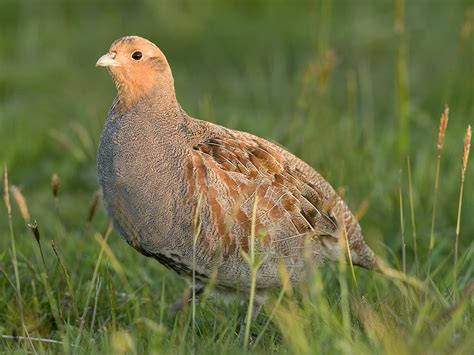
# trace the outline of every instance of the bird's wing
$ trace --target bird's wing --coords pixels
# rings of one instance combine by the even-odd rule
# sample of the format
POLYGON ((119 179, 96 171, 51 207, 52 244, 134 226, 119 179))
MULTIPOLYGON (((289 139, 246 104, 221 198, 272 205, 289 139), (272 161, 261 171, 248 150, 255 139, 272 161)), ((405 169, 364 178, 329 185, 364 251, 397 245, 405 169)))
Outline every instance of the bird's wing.
POLYGON ((296 157, 282 154, 272 143, 245 133, 227 130, 222 130, 217 134, 195 145, 188 156, 186 168, 189 202, 197 205, 198 201, 204 215, 202 228, 211 239, 210 244, 221 244, 225 252, 232 253, 239 245, 246 250, 248 237, 251 232, 253 206, 257 197, 257 212, 253 220, 258 233, 264 234, 262 240, 273 244, 277 239, 288 238, 294 235, 304 236, 309 235, 314 238, 323 236, 338 239, 340 229, 334 210, 336 193, 330 194, 318 187, 300 167, 296 157), (215 243, 211 240, 220 240, 215 243))

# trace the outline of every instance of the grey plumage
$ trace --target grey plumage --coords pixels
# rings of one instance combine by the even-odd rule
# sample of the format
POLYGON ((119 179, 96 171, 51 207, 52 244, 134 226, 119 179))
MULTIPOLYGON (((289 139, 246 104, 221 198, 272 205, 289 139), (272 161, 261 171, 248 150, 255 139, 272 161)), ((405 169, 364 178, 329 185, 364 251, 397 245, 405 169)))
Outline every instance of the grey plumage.
POLYGON ((247 133, 236 131, 189 117, 181 108, 176 99, 171 71, 164 55, 153 43, 139 37, 126 37, 115 42, 107 55, 103 56, 98 63, 109 68, 118 90, 117 97, 110 111, 99 145, 97 163, 99 182, 107 210, 116 228, 129 244, 145 255, 152 257, 184 276, 190 276, 192 268, 194 217, 198 215, 201 227, 196 246, 196 278, 203 285, 216 272, 216 288, 224 292, 246 291, 250 286, 250 270, 242 256, 241 250, 248 252, 253 206, 258 197, 256 225, 258 236, 256 240, 258 253, 266 258, 257 276, 257 288, 262 296, 267 289, 281 286, 278 270, 278 263, 285 265, 293 282, 299 282, 305 265, 318 266, 328 260, 336 260, 345 248, 344 239, 347 234, 353 263, 368 268, 375 268, 377 263, 373 252, 364 242, 359 224, 337 193, 314 169, 284 149, 265 140, 247 133), (136 62, 130 55, 139 50, 144 56, 136 62))

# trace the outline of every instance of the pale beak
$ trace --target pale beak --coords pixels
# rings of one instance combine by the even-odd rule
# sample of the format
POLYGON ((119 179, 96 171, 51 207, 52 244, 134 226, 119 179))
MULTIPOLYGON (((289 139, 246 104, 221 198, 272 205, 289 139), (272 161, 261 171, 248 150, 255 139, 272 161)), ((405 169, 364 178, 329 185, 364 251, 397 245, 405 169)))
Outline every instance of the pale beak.
POLYGON ((113 53, 108 53, 100 57, 96 63, 96 67, 102 66, 103 67, 117 67, 122 65, 118 62, 118 61, 114 59, 115 55, 115 52, 111 52, 113 53))

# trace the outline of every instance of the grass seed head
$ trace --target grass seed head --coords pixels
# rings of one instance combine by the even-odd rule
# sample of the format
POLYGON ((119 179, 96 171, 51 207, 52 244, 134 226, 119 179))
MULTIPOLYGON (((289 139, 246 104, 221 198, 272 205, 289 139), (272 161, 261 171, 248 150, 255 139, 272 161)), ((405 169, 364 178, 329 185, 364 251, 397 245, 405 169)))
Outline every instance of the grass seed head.
POLYGON ((37 222, 35 221, 36 222, 30 223, 28 225, 29 228, 32 232, 34 237, 38 244, 40 243, 40 234, 37 222))
POLYGON ((24 222, 28 224, 30 221, 30 216, 28 207, 24 196, 18 187, 12 185, 10 188, 11 192, 16 203, 19 209, 24 222))
POLYGON ((93 197, 89 210, 87 221, 89 223, 92 221, 95 215, 100 198, 100 192, 98 191, 96 191, 93 196, 93 197))
POLYGON ((438 139, 438 143, 437 147, 440 152, 442 150, 445 134, 449 118, 449 109, 448 105, 445 105, 445 108, 441 116, 440 121, 439 132, 438 139))
POLYGON ((3 170, 4 186, 4 200, 7 210, 8 216, 11 216, 11 208, 9 192, 8 177, 8 173, 7 166, 5 165, 3 170))
POLYGON ((51 186, 52 192, 54 197, 57 198, 58 196, 60 185, 60 179, 58 174, 54 173, 51 178, 51 186))
POLYGON ((468 162, 470 149, 472 132, 471 130, 471 126, 469 124, 465 134, 464 143, 464 152, 462 162, 462 179, 463 181, 465 177, 465 173, 467 169, 468 162))

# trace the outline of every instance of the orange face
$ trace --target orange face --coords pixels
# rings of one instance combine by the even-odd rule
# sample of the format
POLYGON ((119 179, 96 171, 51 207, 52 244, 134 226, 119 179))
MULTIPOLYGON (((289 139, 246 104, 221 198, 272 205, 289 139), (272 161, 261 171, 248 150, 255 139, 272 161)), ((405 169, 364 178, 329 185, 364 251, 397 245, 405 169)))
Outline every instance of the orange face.
POLYGON ((137 68, 145 66, 155 65, 159 62, 166 62, 166 58, 159 48, 151 42, 143 38, 136 36, 127 36, 117 40, 112 44, 108 53, 99 58, 95 66, 100 66, 109 67, 112 72, 119 72, 125 68, 137 68))
POLYGON ((98 59, 96 66, 107 67, 115 83, 119 95, 125 102, 132 103, 137 102, 140 98, 158 88, 168 86, 173 81, 170 69, 166 58, 160 49, 153 43, 143 38, 136 36, 128 36, 116 40, 111 46, 109 51, 98 59))

